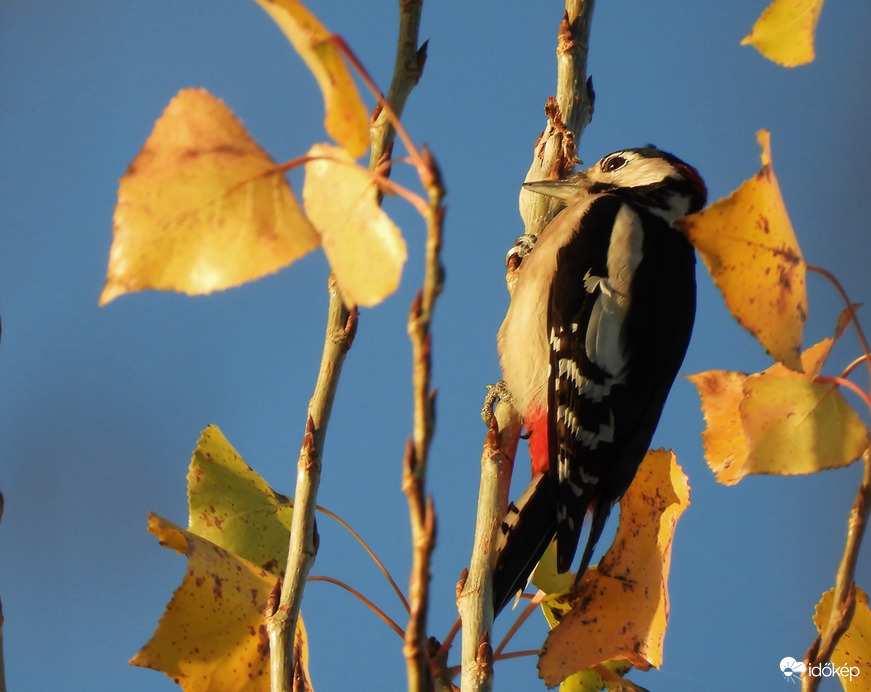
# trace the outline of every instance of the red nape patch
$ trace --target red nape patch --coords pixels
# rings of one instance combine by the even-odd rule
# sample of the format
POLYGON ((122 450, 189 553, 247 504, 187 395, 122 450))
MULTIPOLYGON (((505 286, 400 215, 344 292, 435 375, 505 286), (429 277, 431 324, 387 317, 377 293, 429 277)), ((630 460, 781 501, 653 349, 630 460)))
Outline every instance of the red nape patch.
POLYGON ((529 436, 529 448, 531 460, 531 471, 533 477, 548 470, 549 462, 547 413, 544 409, 526 416, 525 423, 529 436))

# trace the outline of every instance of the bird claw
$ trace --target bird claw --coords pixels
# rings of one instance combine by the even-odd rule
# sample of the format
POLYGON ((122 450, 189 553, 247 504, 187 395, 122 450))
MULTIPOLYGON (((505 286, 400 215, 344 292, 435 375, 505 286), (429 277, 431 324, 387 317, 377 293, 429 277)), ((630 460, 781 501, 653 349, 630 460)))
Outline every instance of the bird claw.
POLYGON ((532 251, 539 236, 528 234, 524 234, 519 236, 512 247, 508 252, 506 256, 506 266, 510 266, 513 262, 519 265, 532 251))
POLYGON ((487 426, 491 428, 494 418, 494 407, 497 400, 504 401, 514 407, 516 402, 502 379, 498 383, 486 385, 486 392, 484 403, 481 410, 481 416, 487 426))

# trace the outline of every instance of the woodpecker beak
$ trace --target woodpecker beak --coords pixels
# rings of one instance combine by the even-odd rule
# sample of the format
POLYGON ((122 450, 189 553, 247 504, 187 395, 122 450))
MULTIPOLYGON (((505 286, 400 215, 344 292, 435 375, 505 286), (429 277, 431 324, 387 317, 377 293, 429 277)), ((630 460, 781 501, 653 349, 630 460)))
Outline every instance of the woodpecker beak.
POLYGON ((568 200, 587 188, 591 184, 588 175, 584 172, 579 172, 568 178, 556 180, 544 180, 527 182, 522 185, 523 189, 539 194, 564 200, 568 200))

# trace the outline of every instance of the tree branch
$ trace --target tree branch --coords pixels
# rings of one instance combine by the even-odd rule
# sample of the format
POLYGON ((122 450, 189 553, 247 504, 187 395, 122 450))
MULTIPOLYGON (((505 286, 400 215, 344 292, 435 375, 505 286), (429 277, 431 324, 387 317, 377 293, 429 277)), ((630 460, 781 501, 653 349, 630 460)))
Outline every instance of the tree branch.
POLYGON ((328 311, 326 332, 320 368, 314 392, 309 404, 305 434, 297 465, 297 477, 287 563, 278 606, 266 621, 272 655, 270 664, 272 692, 287 692, 291 689, 294 667, 294 634, 299 615, 306 581, 316 556, 318 543, 314 517, 317 493, 321 472, 321 458, 328 423, 343 363, 353 341, 357 324, 357 312, 350 313, 344 305, 336 282, 331 275, 329 283, 330 302, 328 311))
MULTIPOLYGON (((342 365, 353 341, 358 315, 348 311, 331 275, 326 336, 318 378, 309 408, 304 441, 299 459, 288 558, 279 605, 266 619, 271 655, 271 692, 290 692, 294 668, 294 636, 307 577, 316 557, 317 543, 314 516, 321 470, 321 457, 328 423, 342 365)), ((371 143, 370 167, 374 170, 380 166, 385 153, 389 151, 395 134, 394 127, 382 124, 380 116, 399 118, 409 93, 419 78, 423 63, 422 55, 415 64, 408 58, 409 46, 416 45, 422 0, 400 0, 400 27, 396 64, 389 93, 390 105, 385 111, 380 103, 370 135, 371 143)), ((385 177, 390 174, 388 169, 378 171, 385 177)))
MULTIPOLYGON (((863 453, 864 472, 863 478, 853 505, 848 523, 847 538, 845 548, 837 574, 833 600, 828 620, 824 627, 820 627, 821 634, 812 645, 805 656, 805 662, 809 666, 828 662, 840 638, 848 628, 853 617, 855 590, 855 569, 863 537, 871 508, 871 447, 863 453)), ((804 675, 802 679, 802 692, 815 692, 822 680, 821 676, 804 675)))
MULTIPOLYGON (((594 103, 592 80, 587 78, 587 56, 594 0, 566 0, 565 12, 559 28, 557 47, 557 94, 548 100, 544 110, 548 118, 545 129, 536 144, 532 163, 524 181, 566 177, 577 161, 577 149, 582 133, 592 118, 594 103)), ((562 203, 554 198, 522 190, 519 199, 520 212, 527 234, 537 236, 558 212, 562 203)))
POLYGON ((407 663, 408 685, 410 692, 429 692, 433 686, 426 630, 431 556, 435 541, 435 515, 432 499, 426 497, 426 475, 429 449, 433 434, 435 393, 431 385, 431 354, 432 346, 431 325, 435 303, 442 290, 443 274, 440 257, 444 211, 442 203, 444 193, 437 165, 425 148, 421 153, 428 172, 422 177, 429 199, 429 211, 426 217, 427 232, 424 282, 412 305, 408 323, 413 355, 413 392, 414 412, 413 435, 407 447, 403 469, 403 489, 408 499, 413 549, 409 594, 411 610, 404 648, 407 663))
MULTIPOLYGON (((482 658, 489 649, 493 619, 492 596, 492 574, 498 528, 505 514, 512 468, 522 424, 520 416, 509 403, 499 400, 494 412, 498 427, 498 442, 494 445, 493 432, 488 433, 484 446, 475 539, 469 572, 460 589, 458 604, 463 623, 462 672, 462 689, 466 692, 487 692, 492 689, 492 665, 482 658)), ((587 53, 594 0, 566 0, 565 10, 558 34, 557 51, 557 93, 546 104, 547 125, 535 145, 532 163, 525 181, 564 177, 575 164, 577 145, 584 129, 591 119, 593 110, 593 90, 586 74, 587 53)), ((559 202, 547 197, 521 190, 519 203, 526 234, 538 236, 559 210, 559 202)), ((506 281, 510 293, 513 289, 519 262, 512 261, 507 267, 506 281)))

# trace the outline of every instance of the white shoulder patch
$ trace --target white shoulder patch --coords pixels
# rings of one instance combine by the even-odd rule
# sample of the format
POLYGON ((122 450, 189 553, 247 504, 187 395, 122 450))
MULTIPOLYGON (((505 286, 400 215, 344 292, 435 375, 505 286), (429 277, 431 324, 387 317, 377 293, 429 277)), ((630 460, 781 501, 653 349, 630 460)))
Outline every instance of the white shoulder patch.
POLYGON ((633 276, 642 259, 642 248, 643 234, 640 217, 628 206, 624 204, 617 213, 611 235, 607 259, 608 278, 591 276, 589 272, 584 278, 585 289, 590 293, 599 287, 600 293, 594 305, 588 328, 585 347, 589 359, 599 367, 614 376, 617 382, 626 365, 626 360, 621 344, 621 334, 629 304, 629 293, 633 276))

